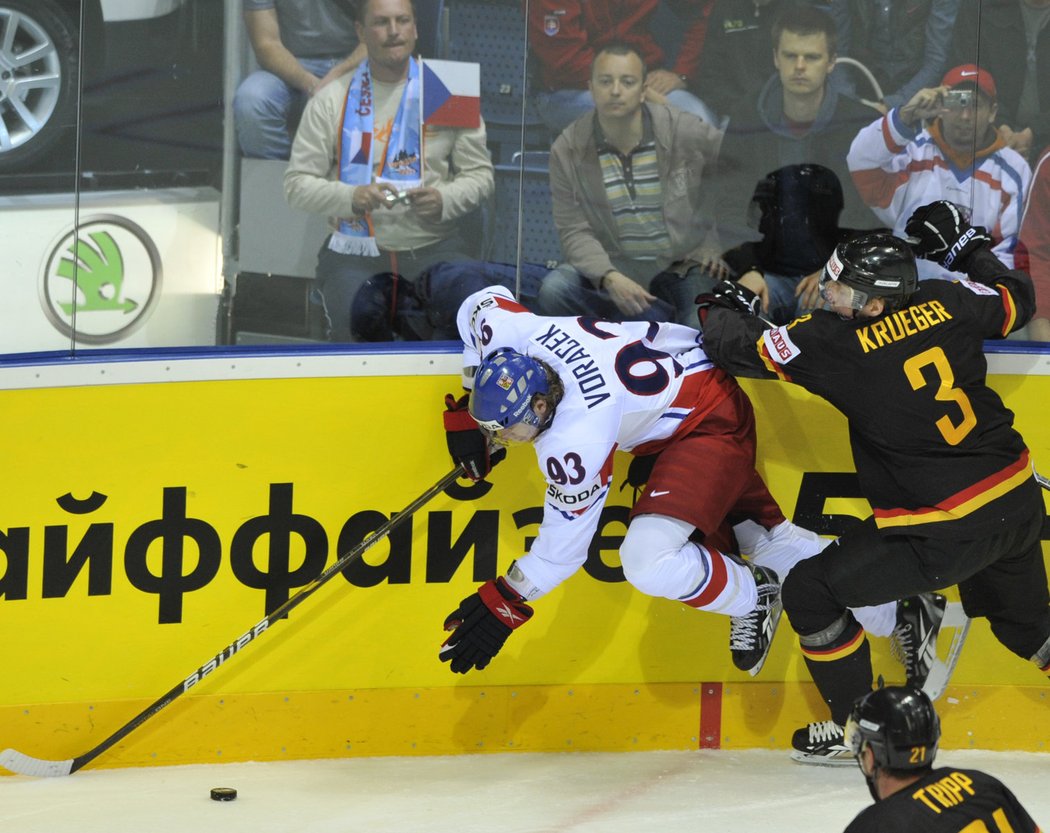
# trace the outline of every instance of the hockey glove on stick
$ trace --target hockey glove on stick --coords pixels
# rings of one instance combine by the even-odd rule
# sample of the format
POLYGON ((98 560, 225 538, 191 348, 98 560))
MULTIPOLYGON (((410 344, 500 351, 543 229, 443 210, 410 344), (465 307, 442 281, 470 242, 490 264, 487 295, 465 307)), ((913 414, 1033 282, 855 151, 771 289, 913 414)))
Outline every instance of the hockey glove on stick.
POLYGON ((441 648, 439 656, 442 662, 449 662, 452 672, 464 674, 473 669, 483 670, 500 650, 511 632, 529 620, 535 611, 502 577, 494 581, 488 581, 473 594, 464 599, 456 610, 449 614, 444 623, 444 629, 452 632, 441 648))
POLYGON ((743 285, 730 280, 722 280, 713 287, 711 291, 697 296, 695 302, 698 306, 698 316, 702 327, 709 309, 716 306, 750 315, 759 317, 761 301, 758 295, 743 285))
POLYGON ((448 450, 454 462, 464 468, 466 473, 472 480, 477 481, 484 479, 492 468, 506 456, 506 449, 499 448, 490 453, 489 441, 468 411, 468 396, 464 395, 457 400, 453 394, 446 394, 445 399, 444 425, 448 450))
POLYGON ((933 261, 952 271, 966 271, 967 262, 974 252, 984 247, 990 247, 993 241, 984 228, 971 226, 958 208, 950 202, 941 200, 920 207, 913 212, 905 228, 911 246, 917 256, 933 261))

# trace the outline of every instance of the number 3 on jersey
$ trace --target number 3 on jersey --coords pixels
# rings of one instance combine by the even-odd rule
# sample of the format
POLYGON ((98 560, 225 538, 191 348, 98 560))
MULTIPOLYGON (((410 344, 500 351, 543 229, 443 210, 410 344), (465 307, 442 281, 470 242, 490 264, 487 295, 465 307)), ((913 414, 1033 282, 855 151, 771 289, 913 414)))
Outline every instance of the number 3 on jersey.
POLYGON ((949 416, 945 415, 936 420, 935 425, 948 444, 954 446, 960 444, 978 423, 970 400, 963 391, 954 387, 954 374, 947 357, 941 347, 933 347, 908 359, 904 364, 904 369, 913 390, 919 390, 931 383, 924 377, 923 370, 928 366, 932 366, 937 374, 939 382, 935 396, 938 401, 955 403, 961 412, 962 420, 956 425, 949 416))

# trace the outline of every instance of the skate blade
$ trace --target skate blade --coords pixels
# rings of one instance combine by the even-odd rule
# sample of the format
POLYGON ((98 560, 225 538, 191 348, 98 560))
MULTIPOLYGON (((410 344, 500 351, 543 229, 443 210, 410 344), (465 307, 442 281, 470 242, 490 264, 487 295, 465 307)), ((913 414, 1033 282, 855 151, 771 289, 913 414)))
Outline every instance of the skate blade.
POLYGON ((947 628, 953 630, 951 641, 944 657, 938 656, 931 665, 930 671, 922 688, 933 702, 942 696, 957 665, 969 630, 971 621, 963 611, 961 603, 954 602, 947 604, 941 624, 941 634, 947 628))
POLYGON ((856 766, 856 758, 851 755, 845 754, 835 757, 829 757, 817 755, 813 755, 797 750, 793 750, 790 754, 790 758, 794 761, 802 764, 829 767, 856 766))

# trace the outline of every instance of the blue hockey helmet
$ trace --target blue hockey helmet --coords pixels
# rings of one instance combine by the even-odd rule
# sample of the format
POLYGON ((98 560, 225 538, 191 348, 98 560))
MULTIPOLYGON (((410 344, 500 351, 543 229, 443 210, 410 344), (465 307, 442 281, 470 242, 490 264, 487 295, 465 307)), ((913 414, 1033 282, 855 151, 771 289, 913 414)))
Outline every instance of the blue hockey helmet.
POLYGON ((477 368, 474 378, 474 386, 469 398, 469 412, 482 429, 492 434, 520 423, 539 428, 543 428, 543 420, 530 406, 535 394, 548 394, 550 387, 545 369, 537 360, 509 348, 501 348, 488 355, 477 368))

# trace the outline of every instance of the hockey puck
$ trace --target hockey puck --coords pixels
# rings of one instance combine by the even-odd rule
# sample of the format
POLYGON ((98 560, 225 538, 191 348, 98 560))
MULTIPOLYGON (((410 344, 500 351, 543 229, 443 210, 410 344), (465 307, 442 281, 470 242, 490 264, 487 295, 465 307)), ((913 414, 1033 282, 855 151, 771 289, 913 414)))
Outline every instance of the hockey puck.
POLYGON ((237 797, 237 790, 233 788, 223 787, 218 787, 210 789, 210 798, 215 801, 234 801, 237 797))

